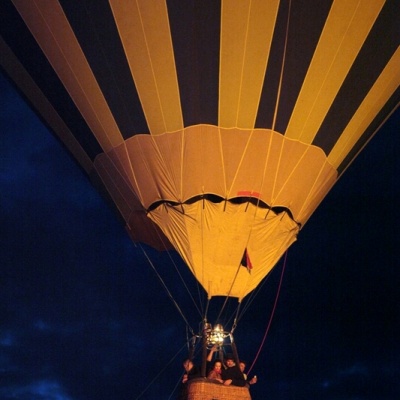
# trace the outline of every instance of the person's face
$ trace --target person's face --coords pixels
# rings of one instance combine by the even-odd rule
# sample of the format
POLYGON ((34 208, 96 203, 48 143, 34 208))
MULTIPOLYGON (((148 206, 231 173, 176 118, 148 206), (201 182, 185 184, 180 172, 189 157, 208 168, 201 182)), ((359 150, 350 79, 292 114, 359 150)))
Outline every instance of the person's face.
POLYGON ((245 372, 244 371, 246 365, 245 364, 241 362, 240 364, 239 362, 239 365, 241 372, 245 372))
POLYGON ((235 365, 234 361, 230 359, 229 358, 226 362, 227 367, 231 367, 235 365))
POLYGON ((186 372, 190 371, 193 366, 193 363, 190 361, 188 360, 184 362, 183 366, 186 371, 186 372))
POLYGON ((216 362, 214 366, 214 369, 218 371, 221 370, 222 366, 221 362, 216 362))

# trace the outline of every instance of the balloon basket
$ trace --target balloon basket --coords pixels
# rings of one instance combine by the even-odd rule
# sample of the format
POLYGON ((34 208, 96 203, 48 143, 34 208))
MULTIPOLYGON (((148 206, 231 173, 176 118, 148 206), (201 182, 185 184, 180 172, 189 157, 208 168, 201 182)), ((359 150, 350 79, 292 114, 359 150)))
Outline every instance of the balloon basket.
POLYGON ((250 392, 248 387, 226 386, 216 381, 211 380, 204 378, 200 378, 196 379, 193 379, 188 382, 188 395, 187 400, 251 400, 250 392))

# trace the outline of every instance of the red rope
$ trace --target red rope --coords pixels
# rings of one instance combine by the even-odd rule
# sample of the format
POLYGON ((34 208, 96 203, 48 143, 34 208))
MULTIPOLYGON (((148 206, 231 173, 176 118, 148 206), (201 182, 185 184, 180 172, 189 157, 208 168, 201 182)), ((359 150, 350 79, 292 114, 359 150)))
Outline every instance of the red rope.
POLYGON ((247 372, 247 375, 249 375, 257 360, 261 351, 265 341, 270 328, 277 304, 283 279, 283 277, 286 265, 287 258, 287 254, 288 252, 286 251, 284 259, 284 261, 281 273, 280 280, 272 312, 262 341, 258 351, 253 362, 251 366, 247 372))

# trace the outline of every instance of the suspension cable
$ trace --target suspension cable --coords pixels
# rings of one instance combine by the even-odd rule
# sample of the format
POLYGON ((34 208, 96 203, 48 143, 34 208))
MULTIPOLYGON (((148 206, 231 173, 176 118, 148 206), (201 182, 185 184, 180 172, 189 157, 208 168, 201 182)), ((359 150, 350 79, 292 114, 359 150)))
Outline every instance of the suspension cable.
POLYGON ((180 383, 182 382, 183 376, 185 373, 185 371, 183 371, 180 376, 175 385, 174 388, 168 398, 168 400, 172 399, 172 397, 177 389, 180 383))
MULTIPOLYGON (((172 258, 170 254, 168 252, 169 256, 169 257, 174 266, 176 271, 188 294, 192 301, 200 316, 202 315, 202 311, 200 309, 186 283, 180 272, 177 267, 176 263, 175 262, 172 258)), ((197 286, 198 288, 198 285, 197 286)))
POLYGON ((268 274, 264 279, 261 284, 257 287, 255 291, 254 291, 249 294, 249 298, 243 302, 239 303, 236 309, 232 313, 226 322, 226 325, 229 325, 230 321, 236 319, 236 321, 235 326, 236 326, 245 314, 250 306, 257 296, 261 289, 268 280, 270 276, 270 274, 268 274), (242 309, 240 310, 238 309, 243 305, 242 309))
POLYGON ((230 333, 232 335, 237 326, 238 318, 239 313, 241 305, 241 302, 239 302, 236 312, 236 315, 235 315, 232 327, 230 333))
POLYGON ((145 388, 135 399, 136 400, 140 399, 144 394, 153 384, 159 377, 170 365, 176 358, 186 346, 186 343, 183 344, 183 345, 175 354, 170 360, 155 376, 145 388))
POLYGON ((195 334, 188 321, 184 315, 181 309, 172 295, 167 286, 150 259, 147 253, 144 249, 140 243, 139 242, 139 246, 144 254, 153 270, 161 283, 170 299, 175 306, 181 316, 186 324, 186 325, 194 337, 195 334))
POLYGON ((203 318, 203 323, 206 322, 207 322, 207 317, 208 311, 210 304, 210 298, 207 298, 207 302, 205 308, 203 318))
POLYGON ((235 276, 232 282, 231 286, 223 304, 216 320, 218 321, 221 316, 224 309, 227 303, 229 298, 230 298, 230 294, 236 281, 239 271, 241 267, 241 263, 240 262, 236 272, 235 276))
MULTIPOLYGON (((153 224, 154 231, 155 233, 158 237, 160 241, 163 245, 165 250, 167 251, 169 258, 177 273, 186 290, 186 291, 189 296, 195 307, 198 311, 201 317, 202 313, 199 308, 194 298, 177 266, 177 265, 171 256, 170 252, 166 250, 168 250, 168 248, 163 238, 160 233, 160 231, 156 229, 155 225, 153 224)), ((199 287, 197 290, 199 291, 199 287)), ((201 306, 201 302, 199 302, 200 304, 201 306)), ((168 208, 165 209, 168 210, 168 208)), ((198 283, 197 286, 198 288, 198 283)))
MULTIPOLYGON (((187 371, 183 371, 180 376, 176 383, 174 388, 170 395, 169 394, 168 400, 170 400, 175 392, 179 384, 181 383, 183 376, 186 372, 187 371)), ((193 356, 192 359, 197 355, 198 351, 198 348, 197 350, 193 352, 193 356)), ((178 351, 180 352, 182 349, 182 348, 178 351)))
POLYGON ((243 308, 239 316, 238 317, 238 322, 240 321, 247 311, 253 302, 257 297, 262 288, 270 278, 272 270, 268 273, 268 274, 263 280, 260 285, 258 285, 255 291, 251 292, 246 302, 243 306, 243 308))
POLYGON ((286 265, 288 251, 285 252, 284 262, 282 268, 280 279, 275 299, 273 308, 270 317, 265 333, 259 348, 257 352, 254 360, 252 364, 247 372, 247 374, 249 374, 254 366, 258 358, 264 344, 271 325, 272 321, 276 308, 279 296, 284 274, 285 269, 286 265))

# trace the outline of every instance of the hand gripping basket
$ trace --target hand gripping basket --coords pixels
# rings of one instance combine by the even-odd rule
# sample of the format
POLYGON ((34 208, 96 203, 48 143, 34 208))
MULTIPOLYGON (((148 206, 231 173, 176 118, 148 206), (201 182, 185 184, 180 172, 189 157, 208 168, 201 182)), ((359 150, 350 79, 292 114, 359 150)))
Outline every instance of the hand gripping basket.
POLYGON ((187 400, 251 400, 250 392, 248 387, 239 387, 230 385, 226 386, 216 381, 211 380, 206 378, 196 378, 188 382, 188 395, 187 400))

